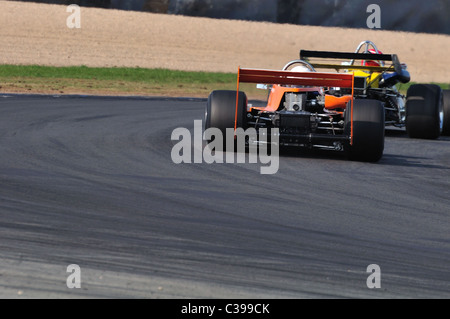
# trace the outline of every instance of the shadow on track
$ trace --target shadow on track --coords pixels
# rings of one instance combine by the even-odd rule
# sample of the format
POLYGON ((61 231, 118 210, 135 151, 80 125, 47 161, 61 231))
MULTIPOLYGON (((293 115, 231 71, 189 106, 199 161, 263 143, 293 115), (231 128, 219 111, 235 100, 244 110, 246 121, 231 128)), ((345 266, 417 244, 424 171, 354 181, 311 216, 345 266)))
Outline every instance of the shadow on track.
MULTIPOLYGON (((400 138, 411 139, 406 132, 406 130, 402 129, 386 129, 385 132, 385 136, 388 137, 400 138)), ((436 140, 439 141, 450 141, 450 136, 441 136, 436 140)))
POLYGON ((385 136, 388 137, 406 138, 410 138, 409 137, 407 134, 405 129, 386 129, 385 132, 385 136))
POLYGON ((294 157, 303 158, 316 159, 339 160, 348 161, 346 153, 337 151, 330 150, 310 149, 306 148, 284 147, 280 147, 280 154, 279 152, 280 157, 294 157))
POLYGON ((391 154, 384 154, 382 158, 379 163, 381 165, 399 166, 404 167, 425 168, 438 169, 446 169, 446 170, 450 169, 449 167, 443 166, 441 165, 427 164, 422 161, 430 159, 424 157, 406 156, 391 154))
MULTIPOLYGON (((354 162, 349 160, 346 153, 342 152, 312 149, 310 149, 280 148, 280 157, 306 159, 329 160, 333 160, 345 162, 354 162)), ((375 163, 366 163, 369 164, 387 166, 393 166, 417 168, 445 169, 449 171, 450 167, 439 165, 424 163, 430 158, 422 157, 391 154, 385 153, 379 162, 375 163)))

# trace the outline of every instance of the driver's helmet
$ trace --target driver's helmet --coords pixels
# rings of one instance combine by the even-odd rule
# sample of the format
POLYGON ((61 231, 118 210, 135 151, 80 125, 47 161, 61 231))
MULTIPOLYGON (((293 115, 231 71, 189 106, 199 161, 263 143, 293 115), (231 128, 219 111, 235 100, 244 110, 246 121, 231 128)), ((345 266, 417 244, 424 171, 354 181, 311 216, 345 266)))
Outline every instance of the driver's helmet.
POLYGON ((290 70, 292 71, 290 72, 311 72, 311 70, 306 66, 302 65, 300 66, 296 66, 290 70))
MULTIPOLYGON (((366 61, 368 60, 363 60, 361 63, 361 65, 366 66, 384 66, 384 62, 382 61, 376 61, 372 60, 366 61)), ((379 51, 374 51, 376 50, 372 48, 368 50, 369 53, 374 54, 383 54, 382 51, 378 50, 379 51)))
MULTIPOLYGON (((289 71, 294 72, 312 72, 307 66, 303 65, 298 65, 294 67, 289 71)), ((293 87, 298 88, 303 86, 295 85, 290 86, 293 87)))

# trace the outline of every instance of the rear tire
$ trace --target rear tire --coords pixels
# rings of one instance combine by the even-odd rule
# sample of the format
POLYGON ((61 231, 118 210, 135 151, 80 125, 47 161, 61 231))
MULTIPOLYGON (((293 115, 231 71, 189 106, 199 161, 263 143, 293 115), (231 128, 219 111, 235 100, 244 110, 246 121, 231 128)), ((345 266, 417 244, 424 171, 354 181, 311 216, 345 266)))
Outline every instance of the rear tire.
POLYGON ((442 91, 439 86, 432 84, 414 84, 416 85, 411 85, 407 92, 406 107, 406 131, 411 138, 436 139, 439 137, 442 131, 443 119, 443 100, 442 91))
MULTIPOLYGON (((222 132, 223 140, 223 150, 226 150, 226 128, 235 128, 236 100, 236 91, 224 90, 216 90, 211 93, 208 98, 205 114, 205 130, 209 128, 217 128, 222 132)), ((238 97, 237 119, 236 128, 246 128, 247 97, 244 92, 239 92, 238 97)))
MULTIPOLYGON (((385 112, 383 104, 377 100, 363 99, 353 101, 353 145, 348 144, 346 148, 348 156, 350 160, 369 162, 376 162, 380 160, 383 155, 384 150, 385 132, 385 112)), ((345 112, 346 134, 351 135, 351 104, 349 103, 345 112)))
POLYGON ((450 136, 450 90, 444 90, 443 93, 443 118, 444 116, 443 123, 443 128, 442 135, 446 136, 450 136))

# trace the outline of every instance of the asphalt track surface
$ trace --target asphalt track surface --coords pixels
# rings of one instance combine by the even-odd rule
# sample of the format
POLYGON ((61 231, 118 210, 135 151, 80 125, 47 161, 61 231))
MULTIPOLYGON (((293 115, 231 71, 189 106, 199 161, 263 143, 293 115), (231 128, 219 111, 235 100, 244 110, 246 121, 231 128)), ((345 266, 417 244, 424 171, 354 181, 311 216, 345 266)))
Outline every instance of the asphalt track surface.
POLYGON ((194 120, 203 119, 205 101, 192 99, 2 96, 0 102, 0 297, 5 298, 450 298, 450 139, 428 140, 409 139, 402 131, 388 131, 384 158, 377 164, 351 162, 337 154, 310 152, 286 152, 281 155, 278 174, 260 175, 260 164, 173 164, 171 132, 178 127, 193 128, 194 120), (69 264, 78 264, 81 270, 81 289, 69 289, 66 285, 69 264), (366 282, 368 277, 367 266, 377 263, 381 270, 381 288, 368 289, 366 282))

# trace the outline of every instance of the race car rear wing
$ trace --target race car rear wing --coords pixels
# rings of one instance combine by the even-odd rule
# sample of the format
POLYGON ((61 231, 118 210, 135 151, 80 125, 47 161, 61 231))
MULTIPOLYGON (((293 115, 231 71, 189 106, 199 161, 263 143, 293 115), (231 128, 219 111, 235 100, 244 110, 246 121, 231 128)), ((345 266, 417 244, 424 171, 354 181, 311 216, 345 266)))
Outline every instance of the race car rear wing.
POLYGON ((374 55, 376 58, 376 60, 385 61, 394 61, 392 56, 396 56, 395 54, 389 55, 391 54, 382 54, 360 53, 337 52, 325 51, 320 51, 300 50, 300 59, 305 60, 303 59, 311 57, 320 58, 339 59, 362 60, 374 60, 374 55))
POLYGON ((238 86, 239 82, 254 83, 279 84, 288 85, 313 86, 324 87, 330 87, 353 88, 353 74, 343 74, 319 72, 303 72, 283 71, 275 70, 253 69, 243 69, 239 68, 238 73, 238 86))
POLYGON ((237 124, 238 101, 239 91, 239 86, 241 82, 245 83, 268 84, 291 85, 303 86, 326 87, 330 87, 351 88, 351 132, 350 136, 351 144, 353 143, 353 106, 354 86, 355 76, 351 73, 339 73, 317 72, 300 72, 257 69, 248 69, 238 68, 236 100, 235 119, 235 124, 234 128, 236 132, 237 124))
POLYGON ((315 63, 311 63, 312 66, 316 68, 327 68, 339 70, 340 69, 359 69, 368 70, 376 72, 381 72, 389 70, 394 70, 401 73, 401 65, 397 55, 395 54, 382 54, 360 53, 338 52, 324 51, 320 51, 300 50, 300 59, 306 61, 310 58, 332 59, 349 60, 353 61, 356 60, 366 60, 389 61, 393 62, 393 67, 387 67, 352 65, 346 65, 315 63))

